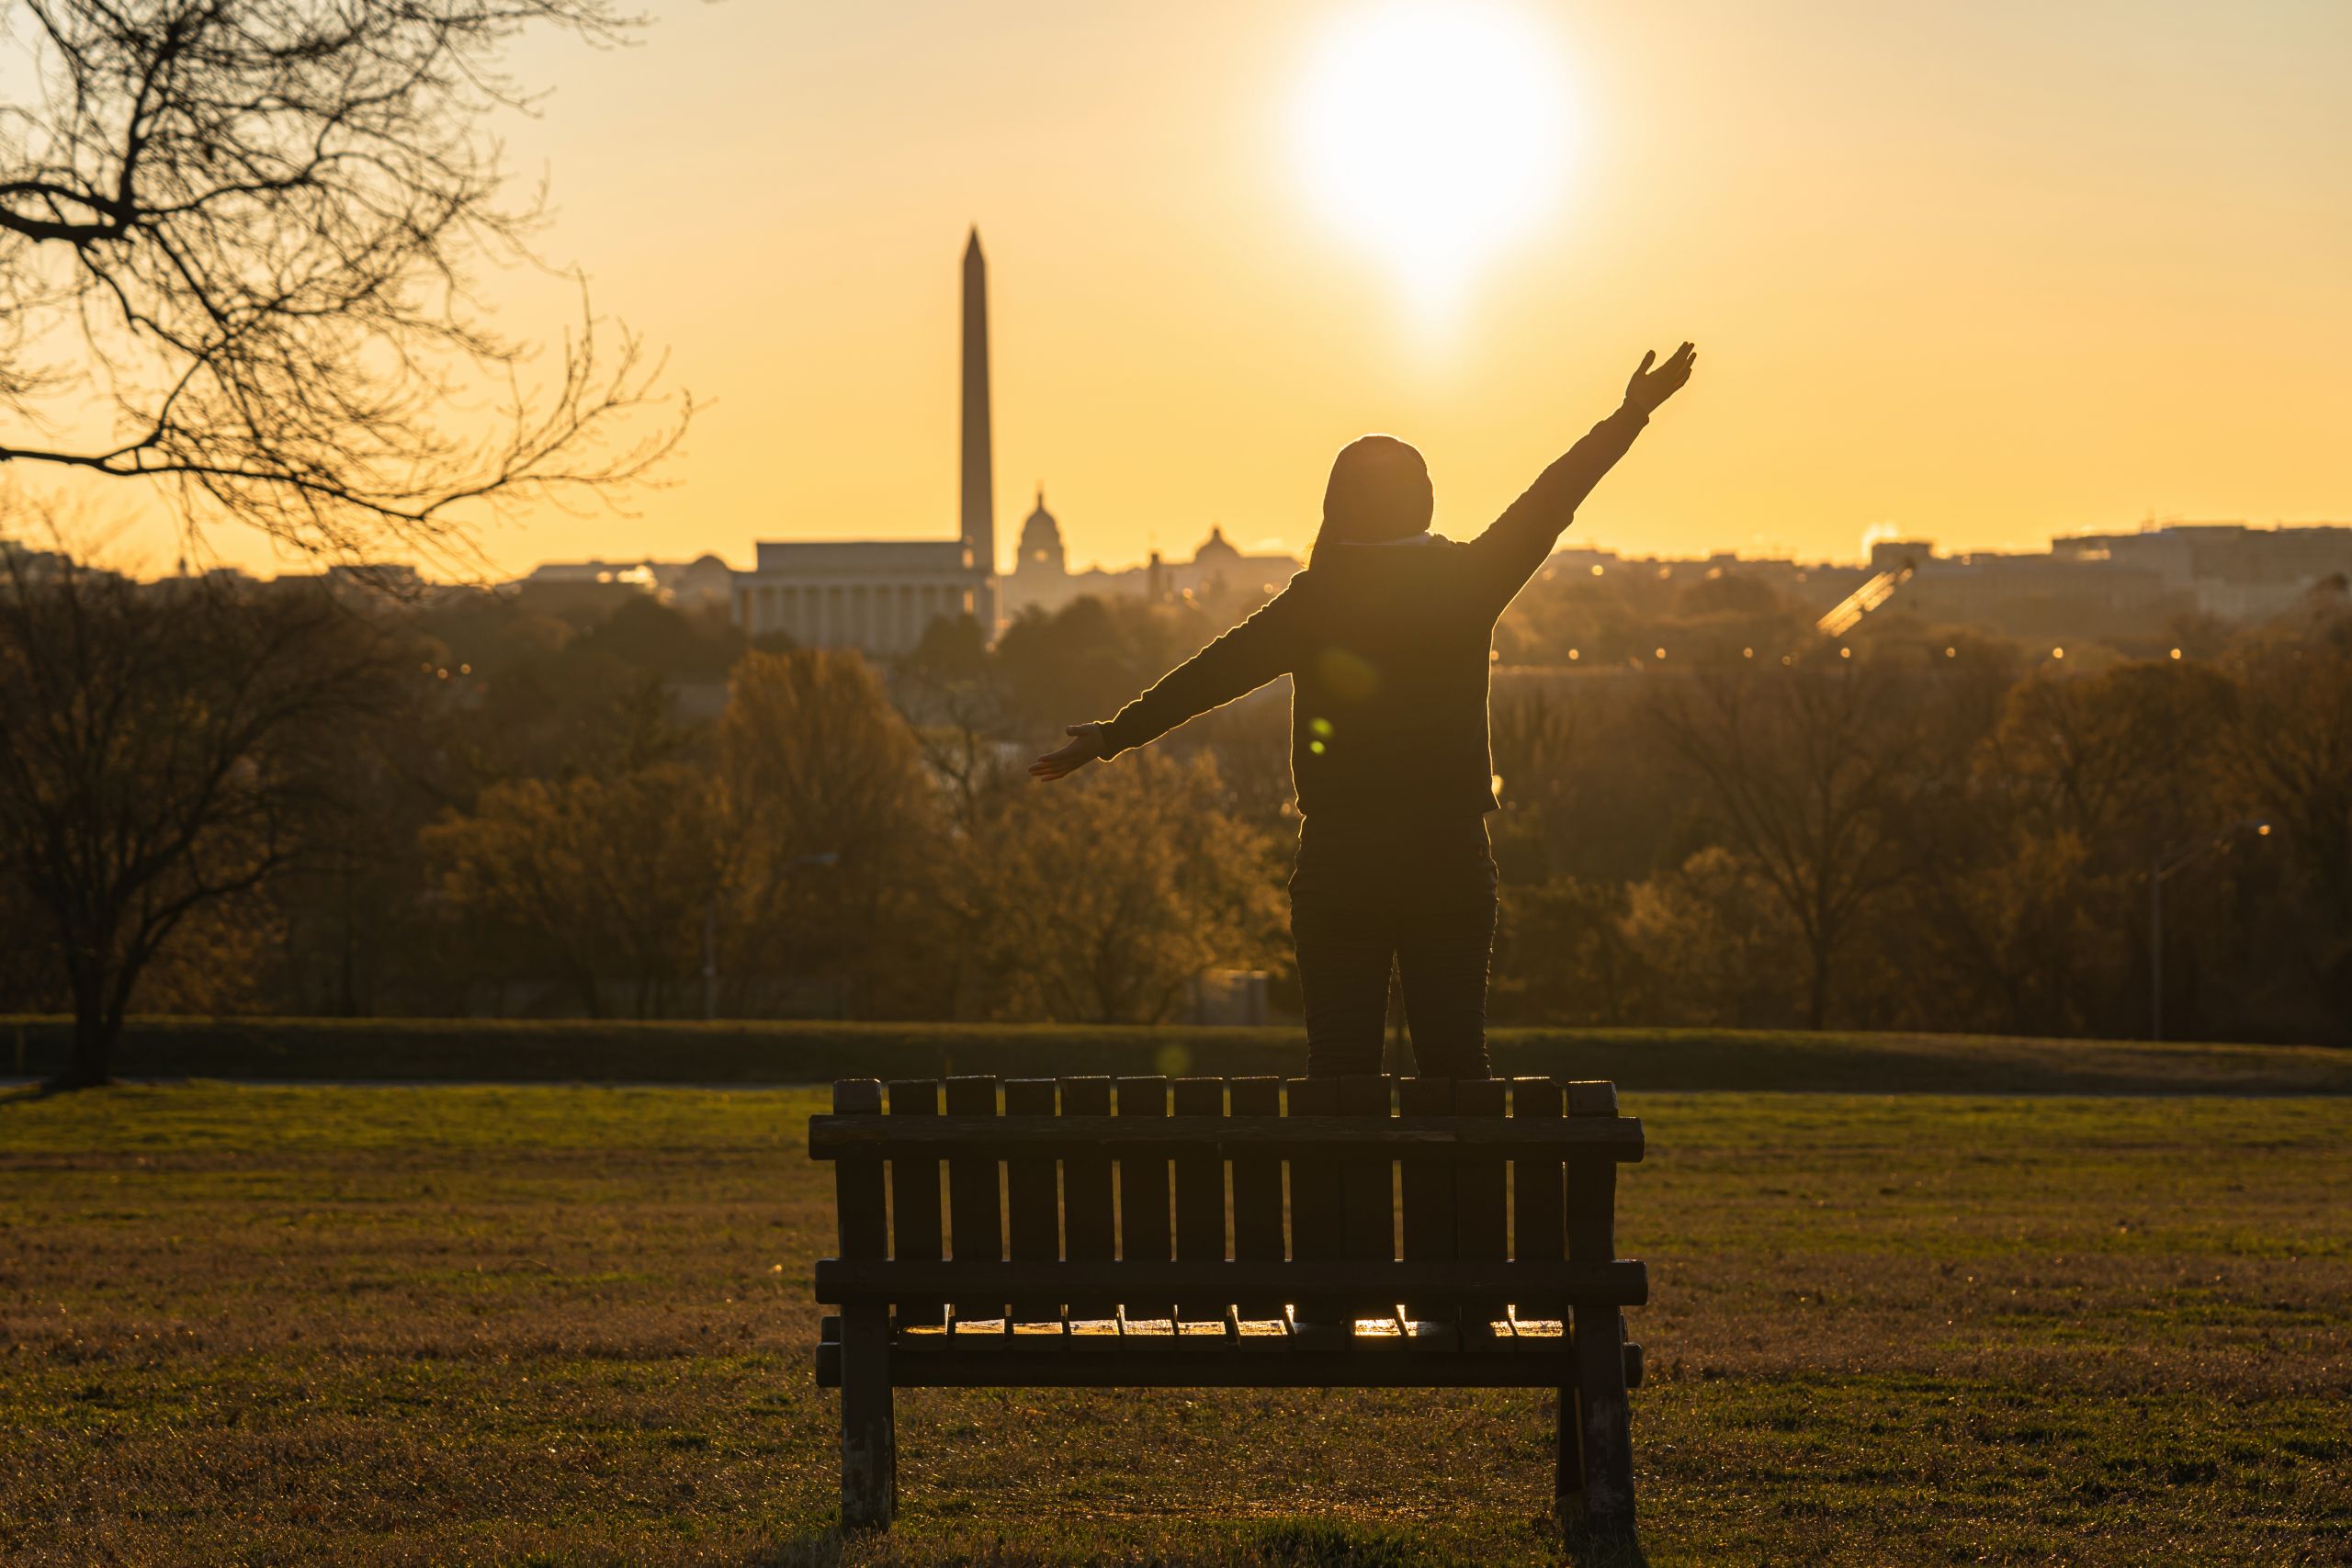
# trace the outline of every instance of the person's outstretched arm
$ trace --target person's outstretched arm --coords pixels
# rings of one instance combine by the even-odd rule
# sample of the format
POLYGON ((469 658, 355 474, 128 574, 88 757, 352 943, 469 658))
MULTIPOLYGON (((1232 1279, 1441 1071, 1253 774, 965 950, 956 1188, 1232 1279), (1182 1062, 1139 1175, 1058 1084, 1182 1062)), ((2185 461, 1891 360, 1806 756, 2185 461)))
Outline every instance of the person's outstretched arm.
POLYGON ((1628 449, 1655 410, 1688 381, 1696 356, 1693 345, 1686 341, 1665 363, 1653 368, 1655 351, 1647 352, 1628 383, 1624 402, 1545 469, 1536 480, 1495 523, 1467 547, 1481 561, 1500 609, 1543 563, 1585 497, 1628 449))
POLYGON ((1059 779, 1090 762, 1148 742, 1193 717, 1237 699, 1291 669, 1291 626, 1296 615, 1295 584, 1174 669, 1108 721, 1069 725, 1065 745, 1035 760, 1027 771, 1041 782, 1059 779))

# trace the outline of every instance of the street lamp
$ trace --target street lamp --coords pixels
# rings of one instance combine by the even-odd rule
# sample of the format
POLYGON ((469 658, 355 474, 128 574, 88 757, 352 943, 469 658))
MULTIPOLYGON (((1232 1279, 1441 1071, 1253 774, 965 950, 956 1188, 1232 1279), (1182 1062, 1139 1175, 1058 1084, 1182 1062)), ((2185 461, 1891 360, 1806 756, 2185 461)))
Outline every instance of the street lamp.
POLYGON ((2164 921, 2163 886, 2169 877, 2211 852, 2222 848, 2241 833, 2250 831, 2258 836, 2268 836, 2272 826, 2266 820, 2250 818, 2241 820, 2153 860, 2149 875, 2150 909, 2151 1041, 2163 1041, 2163 984, 2164 921))

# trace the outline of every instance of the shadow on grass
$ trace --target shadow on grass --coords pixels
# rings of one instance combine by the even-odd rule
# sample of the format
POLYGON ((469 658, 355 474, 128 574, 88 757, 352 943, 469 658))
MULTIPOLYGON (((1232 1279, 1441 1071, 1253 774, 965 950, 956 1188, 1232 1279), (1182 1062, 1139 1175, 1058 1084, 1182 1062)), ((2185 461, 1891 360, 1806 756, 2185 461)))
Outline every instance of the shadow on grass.
POLYGON ((745 1568, 838 1568, 843 1551, 843 1535, 837 1527, 829 1525, 808 1529, 788 1540, 763 1551, 748 1562, 745 1568))
POLYGON ((109 1077, 87 1077, 61 1073, 35 1083, 16 1085, 0 1090, 0 1104, 46 1100, 89 1089, 113 1088, 118 1081, 109 1077))
POLYGON ((1636 1538, 1629 1534, 1600 1534, 1572 1525, 1563 1531, 1563 1561, 1578 1568, 1647 1568, 1647 1560, 1636 1538))
MULTIPOLYGON (((1147 1550, 1117 1560, 1176 1568, 1193 1562, 1228 1568, 1465 1568, 1470 1560, 1431 1549, 1408 1533, 1381 1527, 1316 1519, 1283 1519, 1249 1525, 1229 1546, 1203 1546, 1196 1554, 1147 1550)), ((959 1551, 940 1557, 920 1552, 903 1559, 888 1535, 858 1536, 859 1562, 884 1564, 907 1561, 950 1561, 991 1568, 1030 1568, 1034 1565, 1073 1563, 1082 1560, 1064 1551, 1029 1551, 1001 1543, 976 1557, 959 1551)), ((844 1558, 845 1540, 837 1527, 813 1528, 757 1555, 745 1568, 839 1568, 844 1558)), ((1648 1568, 1639 1544, 1629 1537, 1599 1535, 1572 1526, 1562 1539, 1562 1562, 1576 1568, 1648 1568)))

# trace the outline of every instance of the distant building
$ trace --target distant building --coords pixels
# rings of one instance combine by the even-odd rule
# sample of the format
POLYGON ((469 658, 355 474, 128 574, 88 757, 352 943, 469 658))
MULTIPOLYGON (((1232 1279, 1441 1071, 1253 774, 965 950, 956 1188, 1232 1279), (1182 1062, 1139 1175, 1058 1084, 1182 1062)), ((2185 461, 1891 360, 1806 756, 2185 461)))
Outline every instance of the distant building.
POLYGON ((761 541, 754 571, 734 573, 735 620, 753 637, 780 632, 800 647, 849 647, 879 657, 913 652, 932 621, 944 616, 982 615, 990 597, 972 546, 964 540, 848 542, 761 541))
POLYGON ((2258 619, 2280 614, 2316 585, 2335 575, 2352 573, 2352 526, 2327 524, 2259 528, 2238 523, 2172 523, 2127 534, 2089 535, 2052 541, 2052 558, 2077 565, 2150 574, 2171 594, 2187 594, 2194 610, 2227 619, 2258 619))
POLYGON ((931 622, 943 616, 973 615, 991 639, 1000 623, 996 569, 985 262, 975 228, 964 254, 959 538, 945 540, 759 541, 753 570, 732 574, 733 618, 752 637, 779 632, 801 646, 853 648, 876 656, 903 655, 915 649, 931 622))
POLYGON ((729 604, 733 574, 723 558, 708 553, 687 562, 644 560, 620 562, 594 559, 586 561, 541 563, 519 581, 525 586, 543 588, 611 588, 639 591, 684 608, 700 603, 729 604))
POLYGON ((1001 582, 1007 616, 1033 609, 1051 612, 1082 596, 1139 596, 1158 601, 1193 598, 1248 608, 1271 598, 1300 570, 1301 562, 1286 554, 1245 554, 1227 539, 1221 527, 1215 525, 1189 562, 1168 562, 1155 551, 1146 566, 1110 571, 1099 567, 1070 573, 1057 521, 1046 508, 1041 485, 1034 510, 1024 521, 1014 569, 1001 582))
POLYGON ((1582 546, 1557 551, 1544 562, 1544 580, 1631 573, 1673 581, 1730 576, 1763 582, 1792 604, 1825 612, 1876 575, 1911 570, 1885 606, 1934 624, 1974 626, 2021 638, 2122 640, 2156 637, 2178 615, 2194 613, 2230 621, 2257 621, 2277 615, 2338 574, 2352 578, 2352 526, 2334 524, 2263 527, 2232 524, 2161 524, 2130 533, 2103 533, 2055 539, 2047 552, 1980 551, 1943 557, 1925 539, 1875 540, 1865 566, 1713 555, 1702 560, 1634 559, 1582 546))
POLYGON ((1039 581, 1056 580, 1067 575, 1066 551, 1057 519, 1046 507, 1043 485, 1039 483, 1034 511, 1024 519, 1017 550, 1013 577, 1039 581))
POLYGON ((2165 524, 2130 533, 2087 535, 2054 540, 2046 554, 1983 552, 1938 558, 1925 542, 1877 545, 1873 558, 1904 551, 1917 570, 1897 602, 1924 619, 1984 626, 2020 637, 2126 637, 2154 634, 2180 614, 2199 614, 2231 621, 2260 620, 2280 614, 2318 584, 2339 573, 2352 573, 2352 527, 2331 525, 2264 528, 2234 524, 2165 524))

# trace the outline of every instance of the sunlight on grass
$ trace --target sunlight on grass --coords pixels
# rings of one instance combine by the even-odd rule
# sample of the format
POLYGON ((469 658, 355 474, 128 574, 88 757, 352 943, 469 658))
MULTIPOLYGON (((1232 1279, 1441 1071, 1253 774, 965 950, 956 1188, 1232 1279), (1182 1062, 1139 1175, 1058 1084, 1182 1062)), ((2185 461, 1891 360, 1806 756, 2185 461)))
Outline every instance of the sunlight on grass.
MULTIPOLYGON (((810 1262, 832 1247, 829 1176, 800 1150, 815 1092, 583 1089, 264 1089, 203 1085, 0 1102, 0 1561, 673 1563, 1552 1563, 1549 1400, 1498 1391, 918 1391, 899 1395, 904 1517, 889 1541, 842 1541, 833 1531, 837 1405, 812 1385, 810 1262)), ((1621 1247, 1652 1264, 1655 1304, 1633 1314, 1652 1380, 1635 1397, 1634 1451, 1649 1562, 2321 1561, 2352 1537, 2352 1377, 2341 1339, 2352 1296, 2352 1118, 2343 1100, 2023 1100, 1718 1094, 1632 1096, 1653 1142, 1622 1185, 1621 1247)))

